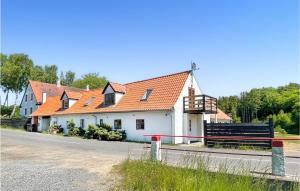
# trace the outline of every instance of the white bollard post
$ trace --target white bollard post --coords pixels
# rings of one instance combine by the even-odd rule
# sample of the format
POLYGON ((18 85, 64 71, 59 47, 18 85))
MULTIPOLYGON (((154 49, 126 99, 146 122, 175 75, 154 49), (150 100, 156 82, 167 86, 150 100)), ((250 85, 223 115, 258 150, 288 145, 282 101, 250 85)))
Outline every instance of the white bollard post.
POLYGON ((161 161, 161 148, 160 150, 161 145, 161 141, 160 136, 152 136, 151 141, 151 159, 154 160, 161 161))
POLYGON ((272 174, 278 176, 285 176, 284 158, 283 143, 282 141, 272 141, 272 174))

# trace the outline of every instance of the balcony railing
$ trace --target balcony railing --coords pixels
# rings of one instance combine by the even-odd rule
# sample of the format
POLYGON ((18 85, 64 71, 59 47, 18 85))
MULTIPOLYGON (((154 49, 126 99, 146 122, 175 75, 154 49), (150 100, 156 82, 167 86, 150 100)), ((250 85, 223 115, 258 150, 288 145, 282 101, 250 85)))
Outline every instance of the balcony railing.
POLYGON ((187 96, 183 98, 183 101, 184 113, 197 114, 203 113, 210 114, 216 114, 217 112, 217 99, 213 97, 206 95, 196 95, 194 96, 187 96))

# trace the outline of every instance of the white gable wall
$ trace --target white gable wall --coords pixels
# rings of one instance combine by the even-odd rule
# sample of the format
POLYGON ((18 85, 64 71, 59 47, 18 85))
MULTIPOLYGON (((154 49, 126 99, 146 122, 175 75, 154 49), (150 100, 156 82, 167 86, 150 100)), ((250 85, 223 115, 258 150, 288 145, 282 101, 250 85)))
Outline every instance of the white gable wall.
MULTIPOLYGON (((182 136, 182 135, 186 136, 187 135, 202 136, 203 134, 203 115, 201 114, 196 115, 192 115, 185 113, 183 113, 183 97, 188 96, 188 91, 189 87, 192 87, 192 78, 193 80, 193 88, 195 88, 195 95, 203 94, 200 89, 198 84, 195 78, 190 74, 187 79, 184 86, 182 91, 174 107, 174 120, 175 126, 173 130, 173 135, 182 136), (189 132, 189 120, 192 120, 192 132, 189 132), (194 127, 197 126, 197 128, 194 127)), ((187 140, 194 140, 192 139, 183 138, 179 137, 177 137, 172 141, 176 144, 184 142, 187 142, 187 140)), ((210 117, 210 115, 204 115, 206 119, 210 117)))
POLYGON ((29 83, 25 91, 20 105, 21 107, 20 111, 22 116, 27 117, 31 114, 30 112, 30 108, 32 108, 32 112, 34 112, 38 107, 38 105, 36 105, 37 101, 36 103, 36 98, 33 92, 32 88, 30 84, 29 83), (25 115, 25 109, 27 109, 27 115, 25 115), (31 101, 31 94, 33 94, 33 98, 31 101), (25 101, 25 98, 27 94, 27 101, 25 101))

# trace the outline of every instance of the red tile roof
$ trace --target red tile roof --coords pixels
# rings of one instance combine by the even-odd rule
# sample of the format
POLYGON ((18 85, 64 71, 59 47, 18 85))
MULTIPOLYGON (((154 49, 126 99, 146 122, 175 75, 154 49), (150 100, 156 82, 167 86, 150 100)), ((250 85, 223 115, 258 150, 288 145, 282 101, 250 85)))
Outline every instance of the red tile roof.
POLYGON ((67 96, 69 99, 73 99, 77 100, 81 98, 82 94, 81 92, 75 91, 65 90, 65 92, 67 96))
POLYGON ((81 91, 81 98, 71 107, 63 111, 55 112, 54 115, 70 114, 75 113, 84 113, 117 112, 140 111, 170 110, 175 104, 178 99, 180 94, 187 79, 191 71, 186 71, 178 73, 140 81, 135 82, 126 84, 123 85, 126 92, 119 102, 112 106, 104 106, 104 95, 102 94, 103 90, 101 89, 86 91, 81 91), (140 101, 147 89, 152 89, 152 92, 150 96, 147 101, 140 101), (86 103, 90 101, 91 102, 88 106, 86 103))
MULTIPOLYGON (((217 114, 217 119, 224 120, 232 120, 231 117, 230 117, 220 109, 218 107, 217 111, 218 109, 217 114)), ((212 114, 211 117, 211 119, 215 119, 215 114, 212 114)))
POLYGON ((75 91, 82 91, 81 89, 64 86, 60 86, 59 88, 56 84, 53 84, 45 83, 37 81, 29 80, 29 83, 31 87, 36 98, 37 103, 41 103, 42 101, 42 96, 43 92, 47 93, 47 97, 56 96, 61 96, 64 91, 64 90, 75 91))
POLYGON ((47 98, 45 103, 42 105, 35 111, 30 115, 33 116, 49 116, 60 110, 61 107, 60 96, 52 96, 54 97, 49 97, 47 98))

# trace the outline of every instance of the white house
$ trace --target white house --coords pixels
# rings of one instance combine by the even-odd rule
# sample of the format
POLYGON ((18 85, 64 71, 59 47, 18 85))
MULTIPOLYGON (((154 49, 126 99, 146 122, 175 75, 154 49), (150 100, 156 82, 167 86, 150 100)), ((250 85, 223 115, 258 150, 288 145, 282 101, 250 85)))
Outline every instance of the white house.
MULTIPOLYGON (((50 124, 58 124, 66 130, 68 121, 72 120, 81 128, 87 129, 90 124, 96 124, 105 123, 111 125, 116 129, 121 129, 126 130, 128 140, 143 141, 149 141, 151 138, 143 136, 146 134, 159 134, 174 135, 178 136, 187 135, 199 136, 203 135, 203 120, 210 121, 211 114, 217 113, 216 99, 202 93, 191 71, 182 72, 130 83, 126 84, 121 84, 108 82, 104 89, 74 91, 66 90, 59 96, 54 96, 50 98, 31 115, 37 122, 38 130, 41 131, 46 130, 50 124)), ((178 137, 162 138, 162 141, 166 143, 186 143, 190 141, 203 141, 200 139, 193 139, 178 137)))

